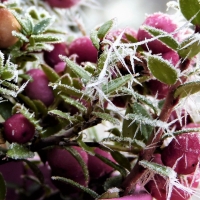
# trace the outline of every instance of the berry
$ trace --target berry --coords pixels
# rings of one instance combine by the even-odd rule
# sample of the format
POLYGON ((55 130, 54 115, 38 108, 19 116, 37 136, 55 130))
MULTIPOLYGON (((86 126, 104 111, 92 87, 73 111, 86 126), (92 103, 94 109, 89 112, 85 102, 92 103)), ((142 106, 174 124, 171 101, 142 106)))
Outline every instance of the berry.
POLYGON ((35 132, 35 128, 33 124, 26 118, 21 114, 15 114, 13 115, 5 121, 3 125, 4 129, 3 133, 6 140, 11 143, 14 142, 21 144, 29 142, 33 137, 35 132))
MULTIPOLYGON (((176 30, 177 26, 177 24, 175 24, 170 16, 170 15, 159 12, 148 16, 144 22, 143 25, 145 25, 153 27, 164 31, 168 33, 171 33, 176 30)), ((149 47, 153 54, 161 53, 165 53, 169 51, 171 51, 171 49, 169 48, 164 44, 160 41, 156 39, 156 40, 146 43, 148 44, 142 45, 142 46, 144 50, 148 50, 149 47), (148 47, 147 49, 147 45, 148 47)), ((138 32, 137 37, 138 41, 143 41, 146 39, 151 39, 152 37, 150 34, 141 27, 138 32)))
POLYGON ((74 6, 80 2, 80 0, 45 0, 51 7, 64 8, 70 8, 70 7, 74 6))
POLYGON ((46 106, 48 106, 52 104, 54 100, 54 97, 52 88, 48 86, 49 82, 47 77, 45 73, 40 69, 32 69, 28 71, 27 70, 27 74, 31 76, 33 80, 34 81, 29 81, 29 82, 25 88, 25 93, 29 98, 42 101, 46 106))
POLYGON ((180 59, 178 54, 174 51, 170 51, 162 54, 162 58, 168 61, 173 65, 176 66, 180 59))
POLYGON ((0 48, 8 48, 14 45, 18 40, 18 38, 12 35, 12 31, 16 31, 19 32, 21 28, 20 24, 19 23, 13 15, 8 9, 4 8, 0 8, 0 25, 1 23, 0 30, 0 48))
POLYGON ((66 67, 66 63, 64 62, 60 62, 58 63, 54 66, 54 70, 58 73, 56 74, 63 75, 64 72, 66 67))
POLYGON ((89 62, 96 63, 97 61, 97 49, 93 46, 92 42, 89 37, 86 36, 78 38, 72 42, 69 46, 69 55, 71 55, 75 54, 77 56, 76 61, 79 65, 82 62, 89 62))
MULTIPOLYGON (((112 172, 113 170, 114 169, 102 161, 98 158, 94 156, 89 155, 88 160, 88 167, 90 175, 90 178, 95 179, 96 179, 112 172)), ((95 153, 99 154, 104 157, 114 162, 115 162, 111 155, 107 152, 102 150, 99 148, 95 148, 95 153)))
MULTIPOLYGON (((78 162, 67 150, 56 147, 52 149, 47 152, 47 160, 51 168, 52 172, 52 176, 59 176, 70 179, 82 185, 86 186, 86 183, 83 171, 81 166, 80 166, 78 162)), ((53 181, 53 182, 58 189, 64 194, 76 192, 76 189, 70 185, 68 185, 59 181, 53 181)), ((87 164, 88 160, 88 154, 79 147, 72 147, 76 150, 77 150, 80 155, 86 164, 87 164)))
POLYGON ((44 52, 43 56, 45 61, 49 66, 53 67, 60 62, 61 62, 60 57, 59 59, 59 55, 67 56, 68 54, 68 49, 66 43, 56 43, 58 44, 54 44, 54 48, 53 50, 49 52, 50 51, 44 51, 44 52))
MULTIPOLYGON (((164 164, 165 165, 174 168, 175 171, 180 174, 189 174, 194 172, 195 171, 199 161, 200 145, 200 137, 198 133, 192 132, 194 133, 186 133, 176 136, 176 138, 171 141, 169 145, 165 148, 164 149, 161 157, 164 164)), ((199 124, 195 124, 191 123, 184 127, 185 128, 199 128, 200 126, 199 124)))

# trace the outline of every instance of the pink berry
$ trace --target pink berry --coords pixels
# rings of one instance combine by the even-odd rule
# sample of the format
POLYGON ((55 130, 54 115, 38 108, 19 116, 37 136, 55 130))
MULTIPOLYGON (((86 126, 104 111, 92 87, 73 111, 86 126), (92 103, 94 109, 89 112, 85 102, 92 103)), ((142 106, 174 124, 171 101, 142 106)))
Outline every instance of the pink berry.
POLYGON ((58 63, 54 66, 54 70, 58 73, 56 74, 63 75, 63 71, 64 72, 66 67, 66 63, 64 62, 60 62, 58 63))
POLYGON ((82 62, 89 62, 96 63, 97 61, 97 49, 93 46, 92 42, 89 37, 86 36, 78 38, 72 42, 69 46, 69 54, 70 56, 73 55, 77 56, 76 61, 79 65, 82 62))
MULTIPOLYGON (((56 147, 48 151, 47 156, 47 160, 51 168, 52 172, 52 176, 59 176, 70 179, 82 185, 86 186, 86 183, 84 174, 82 168, 78 162, 67 150, 56 147)), ((58 189, 64 194, 74 192, 76 191, 76 188, 72 187, 69 185, 59 181, 53 181, 53 182, 58 189)), ((88 160, 88 154, 79 147, 72 147, 76 150, 77 150, 80 155, 86 164, 87 164, 88 160)))
POLYGON ((35 132, 35 128, 33 124, 26 118, 21 114, 18 113, 13 115, 5 121, 3 125, 4 129, 3 133, 6 140, 11 143, 14 142, 21 144, 29 142, 33 137, 35 132))
POLYGON ((178 54, 174 51, 170 50, 172 51, 167 52, 162 54, 162 58, 168 61, 173 65, 176 66, 178 63, 180 59, 178 54))
MULTIPOLYGON (((92 179, 96 179, 107 174, 111 173, 113 170, 113 168, 106 164, 98 158, 94 156, 89 155, 88 163, 88 167, 90 175, 90 176, 92 179)), ((112 161, 114 161, 114 160, 110 154, 110 153, 107 152, 102 150, 99 148, 95 148, 95 153, 99 154, 104 157, 112 161)))
POLYGON ((74 6, 80 2, 80 0, 45 0, 51 7, 64 8, 70 8, 70 7, 74 6))
MULTIPOLYGON (((168 146, 163 150, 162 155, 161 157, 164 164, 165 165, 174 168, 175 171, 180 174, 189 174, 194 172, 199 162, 200 144, 200 137, 198 133, 192 132, 194 133, 186 133, 176 136, 176 138, 172 140, 168 146)), ((199 128, 200 126, 199 124, 195 124, 191 123, 184 127, 185 128, 199 128)))
POLYGON ((29 98, 42 101, 46 106, 48 106, 52 104, 54 100, 54 97, 52 88, 48 86, 49 82, 47 77, 45 73, 40 69, 32 69, 28 71, 27 70, 27 74, 31 76, 33 80, 34 81, 29 81, 29 82, 25 88, 25 93, 29 98))
MULTIPOLYGON (((177 24, 175 24, 173 20, 170 16, 170 15, 159 12, 148 16, 144 22, 143 25, 151 26, 158 29, 162 30, 168 33, 171 33, 176 30, 177 26, 177 24)), ((150 49, 151 50, 153 54, 161 53, 165 53, 171 50, 170 48, 169 48, 159 40, 156 40, 152 41, 147 43, 147 44, 148 48, 144 45, 141 47, 146 50, 150 49)), ((138 41, 144 41, 145 39, 149 39, 153 37, 146 31, 142 28, 140 28, 138 32, 137 37, 138 41)))
POLYGON ((61 62, 60 57, 59 59, 59 55, 67 56, 68 54, 68 49, 66 43, 58 43, 53 45, 54 47, 54 49, 53 50, 49 52, 50 51, 44 51, 44 54, 43 54, 45 62, 50 66, 53 67, 58 63, 61 62))

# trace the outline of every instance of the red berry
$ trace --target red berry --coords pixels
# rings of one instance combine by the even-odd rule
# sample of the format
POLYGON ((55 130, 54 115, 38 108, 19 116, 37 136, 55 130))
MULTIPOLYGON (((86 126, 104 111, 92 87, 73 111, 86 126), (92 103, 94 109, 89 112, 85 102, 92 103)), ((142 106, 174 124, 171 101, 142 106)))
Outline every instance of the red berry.
MULTIPOLYGON (((170 143, 163 151, 162 153, 162 157, 161 157, 164 164, 165 165, 174 168, 175 171, 180 174, 189 174, 194 172, 199 162, 200 144, 200 137, 198 133, 192 132, 194 133, 186 133, 176 136, 170 143)), ((200 126, 199 124, 190 124, 186 126, 184 127, 186 128, 199 128, 200 126)))
MULTIPOLYGON (((107 174, 111 173, 113 170, 114 169, 102 161, 98 158, 94 156, 89 155, 88 163, 88 167, 90 175, 91 178, 96 179, 107 174)), ((95 148, 95 153, 99 154, 104 157, 114 162, 114 160, 111 155, 111 154, 107 152, 102 150, 99 148, 95 148)))
POLYGON ((70 8, 70 7, 74 6, 80 2, 80 0, 45 0, 51 7, 64 8, 70 8))
POLYGON ((79 65, 82 62, 89 62, 96 63, 97 61, 97 49, 93 46, 92 42, 89 37, 84 36, 84 37, 77 38, 77 39, 72 42, 69 46, 69 55, 73 55, 73 54, 77 56, 76 61, 79 65))
MULTIPOLYGON (((170 33, 176 30, 177 26, 174 22, 170 15, 162 13, 158 12, 160 13, 155 13, 151 15, 148 16, 144 22, 143 25, 146 25, 151 26, 164 31, 168 33, 170 33)), ((169 48, 159 40, 155 40, 151 42, 148 42, 147 44, 148 48, 151 50, 153 54, 161 53, 165 53, 169 51, 171 51, 171 49, 169 48)), ((149 39, 153 37, 148 33, 148 32, 141 28, 140 28, 138 32, 137 37, 138 41, 144 41, 145 39, 149 39)), ((142 45, 143 49, 148 50, 146 46, 146 45, 142 45)))
POLYGON ((68 49, 66 43, 56 43, 58 44, 54 44, 54 48, 53 50, 49 52, 50 51, 44 51, 44 54, 43 54, 45 62, 50 66, 53 67, 58 63, 61 62, 60 57, 59 59, 59 55, 67 56, 68 54, 68 49))
POLYGON ((45 73, 40 69, 32 69, 28 71, 27 70, 27 74, 31 76, 33 80, 34 81, 29 81, 29 82, 25 88, 25 93, 29 98, 42 101, 46 106, 48 106, 52 104, 54 100, 54 97, 52 88, 48 86, 49 82, 47 77, 45 73))
POLYGON ((4 129, 3 133, 6 140, 11 143, 14 142, 21 144, 29 142, 33 137, 35 132, 35 128, 33 124, 26 118, 21 114, 14 114, 4 122, 3 127, 4 125, 4 129))

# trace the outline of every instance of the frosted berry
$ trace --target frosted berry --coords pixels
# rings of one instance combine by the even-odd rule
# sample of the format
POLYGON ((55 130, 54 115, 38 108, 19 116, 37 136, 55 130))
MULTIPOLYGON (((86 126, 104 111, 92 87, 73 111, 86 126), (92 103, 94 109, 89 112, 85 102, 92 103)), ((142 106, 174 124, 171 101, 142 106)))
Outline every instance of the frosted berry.
POLYGON ((51 7, 64 8, 70 8, 70 7, 74 6, 80 2, 80 0, 45 0, 51 7))
POLYGON ((56 43, 58 44, 54 44, 54 48, 53 50, 49 52, 50 51, 44 51, 44 54, 43 54, 45 62, 50 66, 53 67, 58 63, 61 62, 60 57, 59 59, 59 55, 67 56, 68 54, 68 49, 66 43, 56 43))
POLYGON ((29 98, 42 101, 46 106, 48 106, 52 104, 54 100, 54 97, 52 88, 48 86, 49 82, 47 77, 45 73, 40 69, 32 69, 28 71, 27 70, 27 74, 31 76, 33 80, 29 82, 25 88, 25 93, 29 98))
MULTIPOLYGON (((200 137, 198 133, 192 132, 194 133, 186 133, 176 136, 176 138, 171 141, 169 145, 165 148, 164 149, 162 153, 162 157, 161 157, 164 164, 165 165, 174 168, 175 171, 180 174, 189 174, 194 172, 199 162, 200 146, 200 137)), ((199 128, 200 126, 199 124, 195 124, 191 123, 184 127, 185 128, 199 128)))
POLYGON ((35 132, 35 128, 33 124, 26 118, 21 114, 14 114, 4 122, 3 127, 4 127, 3 134, 6 140, 11 143, 14 142, 21 144, 29 142, 33 137, 35 132))
POLYGON ((97 49, 93 46, 92 42, 89 37, 86 36, 75 39, 69 46, 69 55, 74 55, 78 57, 76 57, 76 61, 79 65, 82 62, 89 62, 96 63, 97 61, 97 49))
MULTIPOLYGON (((177 26, 177 25, 170 16, 170 15, 159 12, 148 16, 147 17, 143 24, 144 25, 150 26, 164 31, 168 33, 171 33, 176 30, 177 26)), ((170 48, 169 48, 159 40, 153 40, 155 41, 148 42, 146 47, 146 45, 141 46, 144 48, 142 49, 148 50, 148 48, 153 52, 151 53, 155 54, 160 53, 165 53, 171 50, 170 48)), ((145 39, 149 39, 153 37, 145 30, 141 27, 138 32, 137 37, 138 41, 144 41, 145 39)))
POLYGON ((16 31, 19 32, 21 28, 20 24, 19 23, 13 15, 8 9, 4 8, 0 8, 0 25, 1 23, 0 30, 0 48, 8 48, 14 45, 18 40, 18 38, 12 35, 12 31, 16 31))

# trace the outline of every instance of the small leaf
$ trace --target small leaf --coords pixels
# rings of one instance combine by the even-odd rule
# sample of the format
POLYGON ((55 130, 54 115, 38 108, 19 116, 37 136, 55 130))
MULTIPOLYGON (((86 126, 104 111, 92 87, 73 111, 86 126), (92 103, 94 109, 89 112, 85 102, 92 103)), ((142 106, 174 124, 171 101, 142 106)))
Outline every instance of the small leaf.
POLYGON ((100 40, 104 39, 104 38, 108 32, 113 26, 115 21, 115 19, 111 19, 113 20, 110 20, 103 24, 98 30, 98 31, 97 35, 100 40))
POLYGON ((131 80, 132 76, 131 74, 127 74, 129 75, 122 76, 118 78, 114 79, 110 81, 106 84, 103 84, 102 89, 102 91, 106 94, 112 93, 119 89, 120 89, 120 87, 124 86, 127 82, 131 80))
POLYGON ((44 19, 39 22, 33 27, 33 31, 32 34, 37 35, 42 33, 50 26, 52 22, 52 18, 47 18, 45 19, 44 19))
POLYGON ((16 62, 33 62, 38 60, 38 59, 35 55, 31 54, 25 54, 27 55, 23 55, 21 56, 16 58, 16 62))
POLYGON ((84 68, 78 65, 74 62, 72 61, 68 58, 64 56, 60 56, 60 59, 64 61, 65 62, 66 62, 68 68, 70 68, 78 77, 82 78, 87 81, 89 81, 91 76, 88 72, 83 69, 84 68))
POLYGON ((190 95, 194 94, 198 92, 200 92, 200 81, 195 81, 197 82, 188 82, 181 85, 175 90, 174 97, 177 98, 177 97, 181 98, 188 97, 190 95))
POLYGON ((103 68, 108 55, 108 52, 107 51, 103 51, 103 52, 100 56, 97 63, 97 68, 95 74, 97 75, 101 72, 103 68))
POLYGON ((100 40, 97 35, 98 33, 98 31, 94 30, 90 33, 90 38, 93 44, 98 51, 100 47, 99 42, 100 44, 100 40))
POLYGON ((1 173, 0 174, 0 200, 5 200, 6 196, 6 184, 3 177, 1 173))
POLYGON ((55 176, 53 176, 52 179, 55 180, 61 181, 66 183, 69 184, 70 184, 78 188, 92 196, 93 198, 97 198, 99 196, 96 192, 92 190, 87 187, 85 187, 81 185, 76 182, 73 181, 73 180, 61 177, 55 176))
POLYGON ((120 123, 120 121, 109 114, 105 113, 97 112, 93 112, 91 113, 97 117, 101 118, 103 120, 111 122, 113 125, 119 125, 120 123))
POLYGON ((47 112, 49 113, 47 114, 55 116, 62 119, 66 120, 72 123, 74 120, 75 122, 75 118, 71 116, 70 117, 70 113, 66 113, 59 110, 52 110, 47 112))
POLYGON ((165 60, 159 56, 155 55, 148 55, 147 61, 147 65, 154 77, 158 79, 160 81, 166 84, 171 85, 175 83, 177 81, 178 77, 178 73, 173 65, 169 62, 165 60))
POLYGON ((111 154, 114 159, 122 166, 126 168, 126 169, 130 171, 131 170, 131 166, 129 160, 124 155, 117 151, 111 151, 111 154))
POLYGON ((41 65, 42 69, 46 75, 48 77, 49 81, 54 83, 55 82, 60 78, 58 74, 56 73, 54 69, 46 65, 42 64, 41 65))
POLYGON ((30 39, 33 39, 35 43, 58 43, 63 41, 64 40, 60 37, 52 35, 45 34, 41 34, 39 35, 31 35, 30 39))
POLYGON ((11 145, 10 143, 9 150, 7 152, 6 156, 17 160, 18 159, 22 159, 33 158, 35 154, 33 153, 35 152, 31 152, 29 149, 22 145, 16 143, 12 143, 11 145))
POLYGON ((161 36, 163 37, 159 37, 158 40, 159 40, 163 43, 169 47, 174 50, 177 50, 179 44, 178 43, 173 37, 173 36, 166 32, 162 30, 154 28, 155 27, 148 26, 144 26, 144 29, 149 32, 152 36, 161 36))
POLYGON ((5 120, 9 118, 9 116, 10 118, 12 114, 12 110, 13 104, 11 102, 7 101, 2 101, 4 102, 0 102, 0 114, 4 119, 5 120))
POLYGON ((191 20, 192 19, 191 23, 193 23, 195 25, 200 25, 200 5, 199 0, 179 0, 179 5, 181 12, 183 15, 187 20, 191 20))
POLYGON ((182 41, 180 45, 179 44, 178 53, 182 58, 190 58, 188 59, 192 58, 200 52, 200 47, 199 43, 200 35, 199 33, 196 33, 182 41))
POLYGON ((113 128, 106 131, 107 132, 111 133, 116 136, 121 136, 121 133, 118 128, 113 128))

